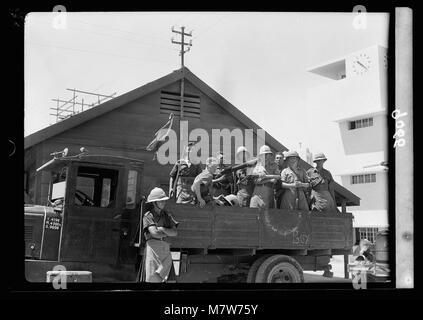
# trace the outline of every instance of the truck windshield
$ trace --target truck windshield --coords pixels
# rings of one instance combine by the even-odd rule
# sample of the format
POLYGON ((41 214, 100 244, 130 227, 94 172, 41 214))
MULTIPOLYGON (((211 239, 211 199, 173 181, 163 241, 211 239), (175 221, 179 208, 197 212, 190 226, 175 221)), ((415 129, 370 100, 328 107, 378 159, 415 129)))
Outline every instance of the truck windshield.
POLYGON ((52 184, 50 200, 54 201, 58 199, 63 199, 65 196, 66 187, 67 167, 63 167, 60 171, 52 172, 52 184))
POLYGON ((116 170, 92 167, 79 167, 76 184, 75 200, 75 204, 79 206, 87 206, 108 208, 115 207, 118 178, 118 171, 116 170))

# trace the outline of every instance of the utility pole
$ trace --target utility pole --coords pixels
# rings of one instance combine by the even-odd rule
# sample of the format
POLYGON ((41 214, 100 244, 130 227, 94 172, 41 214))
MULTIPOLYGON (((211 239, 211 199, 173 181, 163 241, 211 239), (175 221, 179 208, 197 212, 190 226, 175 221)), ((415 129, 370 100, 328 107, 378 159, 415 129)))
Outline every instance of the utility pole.
MULTIPOLYGON (((185 28, 186 27, 182 26, 180 31, 176 30, 172 26, 172 32, 181 35, 181 41, 174 41, 172 36, 172 43, 180 45, 181 47, 179 55, 181 56, 181 68, 185 67, 184 66, 184 54, 189 51, 192 45, 192 40, 188 43, 185 42, 185 36, 192 37, 192 32, 188 33, 185 33, 185 28), (185 46, 188 46, 188 49, 185 50, 185 46)), ((188 135, 188 132, 184 134, 183 129, 184 127, 182 123, 184 120, 184 76, 181 80, 180 97, 180 132, 181 152, 184 150, 182 150, 188 143, 187 139, 188 135)))
POLYGON ((175 30, 173 26, 172 28, 172 32, 181 35, 181 40, 180 42, 176 41, 175 42, 172 36, 172 42, 173 44, 177 44, 181 46, 181 49, 179 54, 181 57, 181 68, 185 67, 184 66, 184 54, 189 51, 190 51, 190 47, 192 46, 192 40, 188 43, 185 42, 185 36, 192 37, 192 32, 188 33, 185 33, 185 28, 184 26, 181 27, 181 31, 175 30), (185 46, 188 46, 188 49, 186 50, 185 51, 185 46))

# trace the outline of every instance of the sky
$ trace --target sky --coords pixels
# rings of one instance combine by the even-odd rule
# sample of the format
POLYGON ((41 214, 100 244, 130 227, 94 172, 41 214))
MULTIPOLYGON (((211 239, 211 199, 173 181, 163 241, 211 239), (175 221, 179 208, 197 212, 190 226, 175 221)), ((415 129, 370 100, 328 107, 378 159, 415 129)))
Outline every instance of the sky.
MULTIPOLYGON (((388 15, 383 13, 367 13, 365 29, 355 29, 353 22, 357 15, 350 13, 265 13, 161 12, 77 13, 67 12, 65 18, 57 13, 45 13, 30 13, 25 19, 25 137, 56 122, 55 117, 51 115, 56 104, 52 99, 70 100, 73 93, 65 89, 70 88, 110 95, 116 92, 118 96, 168 74, 180 67, 179 47, 171 43, 171 39, 180 40, 171 30, 172 26, 178 29, 183 25, 189 33, 192 29, 192 48, 185 56, 185 66, 289 149, 298 149, 299 145, 313 148, 311 136, 313 132, 305 128, 301 119, 305 117, 307 89, 329 80, 307 71, 311 67, 364 48, 377 44, 388 47, 388 15)), ((84 103, 95 102, 96 98, 84 96, 84 103)))

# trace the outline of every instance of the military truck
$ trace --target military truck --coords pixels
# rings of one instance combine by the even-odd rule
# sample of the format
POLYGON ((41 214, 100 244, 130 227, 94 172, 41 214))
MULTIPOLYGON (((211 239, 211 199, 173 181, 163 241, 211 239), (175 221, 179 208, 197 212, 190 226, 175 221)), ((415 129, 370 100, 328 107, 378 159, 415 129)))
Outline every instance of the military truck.
MULTIPOLYGON (((143 180, 143 161, 117 156, 89 154, 83 150, 79 155, 68 156, 66 152, 55 154, 53 159, 36 170, 50 172, 51 177, 49 191, 48 206, 25 204, 25 267, 26 279, 31 282, 45 282, 47 272, 61 265, 68 270, 91 271, 93 282, 137 282, 140 262, 144 251, 139 231, 142 227, 143 197, 141 193, 143 180)), ((217 282, 236 281, 254 283, 304 282, 303 270, 317 271, 321 270, 330 276, 330 259, 332 255, 345 255, 350 253, 353 245, 352 214, 346 212, 320 213, 312 211, 271 209, 264 210, 230 206, 218 206, 203 208, 191 205, 177 204, 170 200, 167 204, 167 208, 179 223, 178 236, 170 239, 176 282, 217 282)))

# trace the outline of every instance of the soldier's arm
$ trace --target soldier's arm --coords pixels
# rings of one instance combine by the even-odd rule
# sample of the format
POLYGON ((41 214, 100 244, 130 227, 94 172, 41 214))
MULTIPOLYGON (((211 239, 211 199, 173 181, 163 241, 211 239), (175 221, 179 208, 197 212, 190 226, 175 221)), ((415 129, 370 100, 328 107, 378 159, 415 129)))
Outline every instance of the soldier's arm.
POLYGON ((332 197, 336 204, 335 196, 334 185, 333 181, 334 181, 332 176, 329 171, 329 178, 328 185, 329 191, 332 196, 332 197))
POLYGON ((161 227, 156 228, 161 232, 165 233, 168 236, 177 236, 177 231, 176 227, 169 228, 161 227))
POLYGON ((201 197, 200 187, 201 181, 201 180, 202 179, 195 179, 193 185, 192 184, 192 189, 196 195, 198 201, 201 202, 205 200, 201 197))
POLYGON ((167 233, 164 232, 162 227, 158 227, 155 225, 151 225, 153 226, 149 226, 148 229, 149 232, 153 238, 159 239, 167 236, 167 233))

